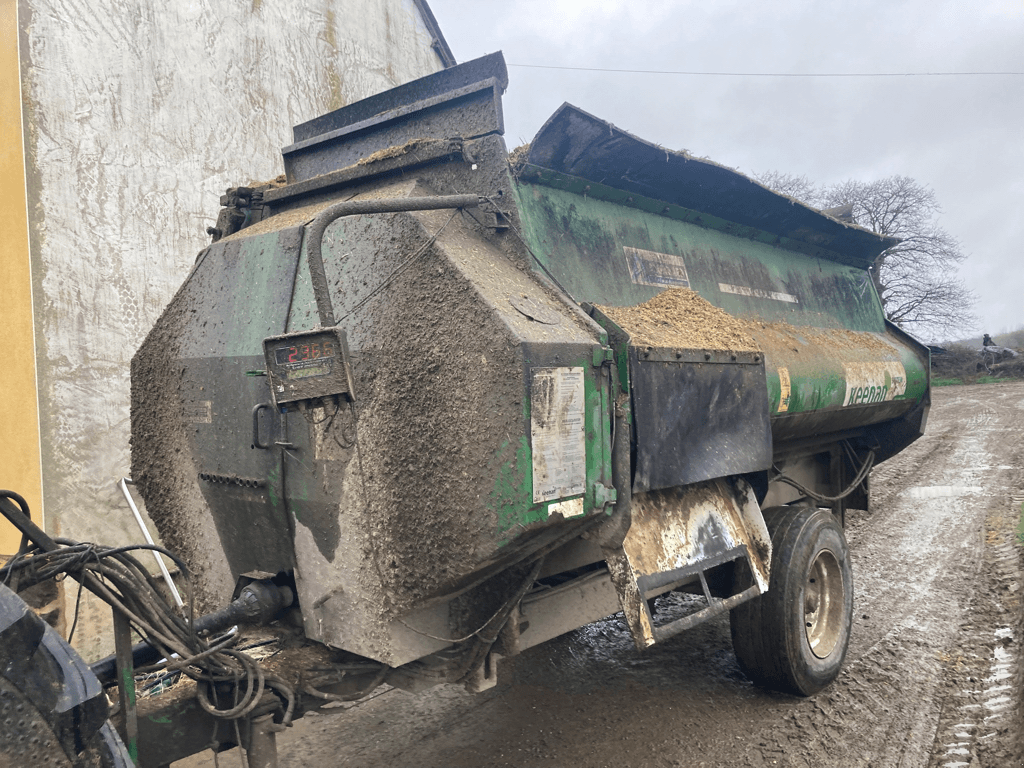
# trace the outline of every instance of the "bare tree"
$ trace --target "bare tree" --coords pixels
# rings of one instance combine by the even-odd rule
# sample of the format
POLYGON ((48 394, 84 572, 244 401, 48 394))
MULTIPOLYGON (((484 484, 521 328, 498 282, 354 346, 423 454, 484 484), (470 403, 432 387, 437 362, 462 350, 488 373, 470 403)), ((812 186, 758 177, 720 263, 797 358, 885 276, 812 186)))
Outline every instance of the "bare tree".
POLYGON ((754 174, 754 178, 764 186, 774 191, 818 208, 818 202, 819 192, 814 182, 810 181, 806 176, 789 174, 777 171, 769 171, 762 173, 754 174))
POLYGON ((871 182, 850 180, 819 188, 802 177, 771 172, 755 177, 764 185, 821 209, 852 208, 852 221, 879 234, 899 238, 902 242, 878 255, 870 270, 888 320, 924 336, 935 337, 949 333, 962 334, 977 324, 972 309, 976 299, 959 278, 957 270, 966 257, 957 239, 935 222, 941 210, 933 191, 910 178, 898 175, 871 182))

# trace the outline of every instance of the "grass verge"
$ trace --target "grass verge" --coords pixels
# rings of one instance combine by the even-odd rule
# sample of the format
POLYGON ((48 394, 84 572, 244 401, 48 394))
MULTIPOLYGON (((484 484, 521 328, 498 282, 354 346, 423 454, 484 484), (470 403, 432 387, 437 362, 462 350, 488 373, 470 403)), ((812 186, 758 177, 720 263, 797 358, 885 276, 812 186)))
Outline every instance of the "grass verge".
POLYGON ((957 378, 938 377, 933 376, 931 380, 931 387, 952 386, 970 384, 990 384, 1011 381, 1013 380, 1008 378, 983 375, 984 376, 957 378))

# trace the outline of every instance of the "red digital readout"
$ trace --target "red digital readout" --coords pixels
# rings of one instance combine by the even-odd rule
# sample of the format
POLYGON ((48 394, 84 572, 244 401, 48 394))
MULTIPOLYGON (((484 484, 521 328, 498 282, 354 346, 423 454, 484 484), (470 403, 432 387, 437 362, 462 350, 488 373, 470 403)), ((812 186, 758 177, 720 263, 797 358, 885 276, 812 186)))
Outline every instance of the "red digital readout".
POLYGON ((331 357, 335 355, 333 339, 328 338, 282 347, 275 350, 275 360, 280 365, 295 364, 317 359, 331 357))

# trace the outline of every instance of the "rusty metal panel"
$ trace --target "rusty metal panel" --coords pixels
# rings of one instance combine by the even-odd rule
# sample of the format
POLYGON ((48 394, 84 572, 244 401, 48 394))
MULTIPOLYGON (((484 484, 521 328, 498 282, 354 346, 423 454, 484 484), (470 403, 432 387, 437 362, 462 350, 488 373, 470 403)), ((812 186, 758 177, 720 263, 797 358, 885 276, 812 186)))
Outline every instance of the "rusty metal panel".
POLYGON ((633 495, 631 504, 632 522, 622 546, 605 550, 608 571, 636 647, 641 650, 697 624, 768 590, 772 549, 771 541, 752 487, 742 480, 717 480, 686 487, 633 495), (695 575, 700 579, 708 604, 700 611, 656 627, 645 598, 692 580, 695 575), (742 592, 720 600, 709 592, 704 573, 714 567, 742 558, 754 574, 754 584, 742 592))
POLYGON ((725 562, 748 556, 756 580, 762 592, 767 591, 771 553, 771 543, 753 492, 746 483, 718 480, 689 487, 634 494, 632 501, 632 524, 622 546, 641 592, 645 593, 725 562))

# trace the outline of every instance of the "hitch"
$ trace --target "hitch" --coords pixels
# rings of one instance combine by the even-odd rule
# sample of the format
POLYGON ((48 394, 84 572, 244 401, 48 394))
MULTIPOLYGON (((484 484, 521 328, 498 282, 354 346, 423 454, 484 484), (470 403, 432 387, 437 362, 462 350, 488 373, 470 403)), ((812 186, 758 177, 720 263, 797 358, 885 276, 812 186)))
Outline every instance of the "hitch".
MULTIPOLYGON (((278 586, 268 581, 254 581, 243 587, 238 597, 225 607, 196 619, 193 625, 197 634, 211 634, 241 623, 267 624, 283 610, 291 606, 295 598, 291 588, 278 586)), ((116 653, 92 664, 90 669, 105 686, 117 681, 116 653)), ((131 647, 133 666, 144 666, 156 661, 161 657, 160 653, 146 642, 140 642, 131 647)))

